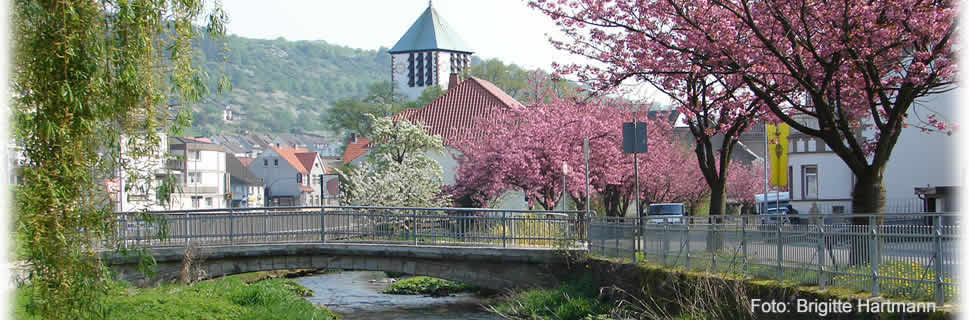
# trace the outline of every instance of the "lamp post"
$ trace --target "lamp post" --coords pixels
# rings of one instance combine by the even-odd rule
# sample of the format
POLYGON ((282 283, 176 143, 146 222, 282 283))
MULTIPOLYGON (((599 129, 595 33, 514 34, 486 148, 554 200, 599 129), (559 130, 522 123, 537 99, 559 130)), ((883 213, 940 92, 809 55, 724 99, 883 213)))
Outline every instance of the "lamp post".
POLYGON ((562 173, 563 171, 562 180, 562 195, 561 197, 562 209, 563 211, 567 210, 565 200, 566 202, 566 176, 568 175, 569 169, 568 165, 564 160, 562 163, 562 173))

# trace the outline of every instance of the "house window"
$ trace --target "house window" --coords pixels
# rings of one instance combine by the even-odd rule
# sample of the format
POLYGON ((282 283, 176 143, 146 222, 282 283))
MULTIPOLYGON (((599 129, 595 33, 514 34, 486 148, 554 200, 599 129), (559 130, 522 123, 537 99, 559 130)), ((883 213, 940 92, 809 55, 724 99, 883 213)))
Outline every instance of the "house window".
POLYGON ((192 153, 193 158, 192 156, 193 161, 194 160, 200 160, 201 158, 200 152, 201 151, 197 150, 192 153))
POLYGON ((802 198, 806 200, 818 199, 818 170, 816 165, 806 165, 802 167, 802 198))
POLYGON ((188 182, 191 183, 200 183, 201 181, 201 173, 199 172, 190 172, 188 175, 188 182))
POLYGON ((268 167, 268 159, 264 159, 264 167, 268 167))
POLYGON ((274 159, 274 166, 276 167, 280 166, 279 165, 278 159, 274 159))
POLYGON ((302 184, 302 177, 301 173, 298 173, 297 176, 297 183, 302 184))
POLYGON ((833 206, 832 209, 832 213, 836 214, 840 214, 845 213, 845 207, 843 206, 833 206))
POLYGON ((790 190, 788 190, 790 195, 794 195, 795 193, 793 181, 793 166, 789 166, 788 168, 787 179, 788 186, 790 187, 790 190))
POLYGON ((201 196, 193 196, 191 197, 192 201, 192 208, 198 209, 200 206, 201 196))
POLYGON ((211 197, 207 197, 205 198, 206 202, 206 206, 211 208, 212 206, 213 208, 213 198, 211 197))

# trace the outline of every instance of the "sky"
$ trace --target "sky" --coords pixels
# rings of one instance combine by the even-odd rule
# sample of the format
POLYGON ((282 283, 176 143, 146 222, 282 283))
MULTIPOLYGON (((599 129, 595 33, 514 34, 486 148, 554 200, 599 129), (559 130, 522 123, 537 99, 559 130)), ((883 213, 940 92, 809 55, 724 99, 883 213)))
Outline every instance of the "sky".
MULTIPOLYGON (((229 0, 222 3, 229 16, 228 33, 248 38, 271 39, 282 37, 288 40, 324 40, 329 43, 364 49, 391 48, 424 11, 428 5, 428 0, 359 0, 355 1, 317 0, 229 0)), ((558 29, 549 17, 527 6, 525 0, 433 0, 432 5, 440 15, 474 51, 475 55, 483 59, 497 58, 506 63, 513 63, 528 69, 540 68, 550 72, 552 62, 565 63, 586 63, 585 59, 555 49, 548 41, 548 35, 560 35, 558 29)), ((644 98, 663 103, 669 101, 650 88, 631 84, 630 97, 644 98)))

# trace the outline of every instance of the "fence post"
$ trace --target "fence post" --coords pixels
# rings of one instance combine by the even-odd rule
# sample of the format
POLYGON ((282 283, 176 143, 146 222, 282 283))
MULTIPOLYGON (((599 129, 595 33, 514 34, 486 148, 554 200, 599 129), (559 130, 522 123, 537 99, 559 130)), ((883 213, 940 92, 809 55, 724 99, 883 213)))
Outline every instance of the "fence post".
POLYGON ((233 211, 231 207, 229 207, 229 213, 228 236, 230 245, 235 243, 233 238, 234 224, 234 218, 233 211))
POLYGON ((412 230, 413 238, 413 245, 417 247, 418 241, 418 227, 419 223, 418 222, 417 213, 416 209, 412 209, 412 214, 413 226, 412 230))
MULTIPOLYGON (((640 219, 640 225, 639 229, 640 233, 640 245, 642 256, 643 263, 645 263, 647 257, 646 228, 646 224, 648 221, 641 216, 640 219)), ((640 261, 636 261, 637 265, 640 261)))
POLYGON ((320 211, 320 219, 321 233, 320 231, 321 242, 325 244, 326 242, 326 217, 325 208, 321 206, 320 211))
POLYGON ((663 226, 663 251, 662 255, 663 265, 667 267, 667 256, 669 249, 669 239, 668 226, 669 224, 664 223, 663 226))
POLYGON ((690 270, 690 234, 690 225, 692 221, 688 220, 687 219, 685 226, 685 236, 684 234, 685 242, 685 264, 686 270, 690 270))
POLYGON ((816 250, 818 258, 818 284, 820 289, 823 290, 825 289, 825 285, 826 279, 824 274, 826 262, 825 261, 825 246, 826 240, 824 228, 824 221, 823 217, 818 216, 820 217, 816 217, 818 232, 818 237, 817 246, 816 250))
POLYGON ((191 242, 191 225, 189 212, 185 212, 184 217, 186 234, 185 232, 185 238, 186 244, 190 242, 191 242))
POLYGON ((269 212, 268 208, 264 208, 264 230, 263 232, 264 236, 264 240, 262 241, 268 241, 269 237, 269 212))
POLYGON ((783 220, 780 218, 778 218, 776 224, 776 240, 777 244, 776 259, 777 267, 776 274, 777 272, 776 280, 783 280, 782 276, 783 276, 782 264, 783 256, 783 247, 782 236, 783 220))
POLYGON ((871 291, 873 296, 879 296, 879 279, 878 270, 880 258, 877 247, 878 246, 876 218, 875 216, 869 216, 869 223, 870 234, 869 243, 869 259, 872 278, 872 289, 871 291))
POLYGON ((502 236, 501 234, 502 242, 502 247, 506 247, 507 245, 507 233, 506 212, 502 211, 501 219, 502 229, 502 236))
POLYGON ((711 253, 711 269, 710 267, 711 272, 716 272, 716 255, 720 248, 719 247, 721 243, 718 232, 718 225, 719 219, 711 217, 711 223, 710 227, 712 228, 712 236, 714 248, 711 253))
POLYGON ((748 271, 747 248, 746 230, 747 222, 747 215, 742 215, 741 224, 741 238, 743 273, 745 276, 748 271))
POLYGON ((933 216, 933 225, 935 233, 934 242, 935 277, 934 281, 935 287, 935 300, 937 305, 942 305, 944 302, 945 293, 944 295, 943 276, 943 265, 942 242, 942 236, 943 234, 941 220, 941 216, 933 216))

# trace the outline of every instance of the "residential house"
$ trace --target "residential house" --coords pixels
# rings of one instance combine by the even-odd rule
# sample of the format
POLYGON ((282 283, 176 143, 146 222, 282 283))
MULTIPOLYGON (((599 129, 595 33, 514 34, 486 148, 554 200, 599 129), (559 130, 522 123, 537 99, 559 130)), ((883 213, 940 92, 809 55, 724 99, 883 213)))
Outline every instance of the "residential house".
POLYGON ((228 155, 226 158, 226 168, 230 176, 230 185, 231 199, 228 199, 230 207, 236 208, 241 207, 262 207, 265 205, 264 200, 264 189, 265 185, 261 179, 253 174, 246 166, 254 159, 245 157, 248 161, 244 162, 234 156, 228 155))
MULTIPOLYGON (((319 188, 314 189, 312 185, 312 173, 322 175, 321 171, 313 167, 307 169, 296 154, 307 153, 306 149, 300 149, 271 146, 252 161, 248 167, 251 172, 265 183, 265 188, 267 205, 278 206, 296 206, 309 205, 315 196, 319 196, 319 188)), ((322 161, 318 162, 322 168, 322 161)))
MULTIPOLYGON (((954 132, 951 136, 938 132, 923 132, 915 126, 925 126, 919 119, 924 120, 931 112, 935 112, 939 119, 954 120, 957 108, 955 101, 956 91, 920 99, 912 108, 906 121, 908 127, 903 129, 885 169, 883 183, 886 193, 885 211, 896 213, 919 212, 932 210, 951 211, 956 209, 955 192, 946 192, 942 190, 955 190, 965 178, 966 164, 956 160, 958 149, 957 142, 962 133, 954 132)), ((788 166, 791 203, 794 208, 803 213, 811 212, 813 206, 821 213, 852 212, 851 200, 855 177, 845 163, 821 140, 790 129, 788 166)), ((817 123, 804 120, 807 126, 817 128, 817 123)))
POLYGON ((227 153, 224 147, 211 143, 209 139, 185 137, 171 137, 169 141, 169 153, 175 156, 175 160, 169 160, 168 167, 175 171, 176 178, 178 185, 176 192, 170 197, 170 209, 188 209, 227 208, 225 194, 229 191, 228 186, 230 180, 227 168, 227 153))
POLYGON ((325 180, 324 178, 328 171, 324 162, 317 152, 304 152, 294 154, 302 165, 308 172, 309 175, 308 180, 310 181, 309 186, 313 189, 312 193, 304 204, 307 205, 323 205, 325 186, 324 184, 325 180))
POLYGON ((123 212, 149 210, 160 210, 164 208, 158 198, 157 189, 165 178, 171 173, 166 167, 166 154, 168 150, 168 138, 164 132, 158 132, 159 140, 152 153, 139 156, 135 156, 130 152, 128 142, 132 139, 127 136, 121 136, 120 142, 120 158, 111 179, 105 180, 108 190, 108 195, 114 205, 114 210, 123 212))
POLYGON ((350 164, 357 165, 365 159, 365 155, 369 153, 371 141, 367 138, 358 136, 352 133, 347 142, 342 158, 342 162, 345 164, 350 164))

